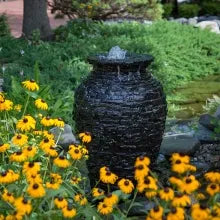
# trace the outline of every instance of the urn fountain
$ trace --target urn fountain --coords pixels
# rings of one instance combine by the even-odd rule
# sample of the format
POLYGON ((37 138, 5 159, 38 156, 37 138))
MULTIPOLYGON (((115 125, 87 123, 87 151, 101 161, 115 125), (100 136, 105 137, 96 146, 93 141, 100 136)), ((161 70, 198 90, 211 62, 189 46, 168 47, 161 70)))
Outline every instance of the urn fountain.
POLYGON ((92 183, 99 178, 99 169, 103 166, 108 166, 111 170, 121 177, 132 178, 134 169, 135 158, 141 155, 147 155, 154 164, 158 155, 164 130, 167 111, 166 99, 160 82, 153 77, 148 67, 154 59, 149 55, 132 54, 125 51, 116 46, 111 49, 109 53, 93 56, 88 59, 89 63, 93 65, 93 70, 87 78, 77 89, 75 93, 74 116, 77 131, 82 132, 89 131, 92 135, 93 139, 89 146, 90 157, 87 163, 92 183))

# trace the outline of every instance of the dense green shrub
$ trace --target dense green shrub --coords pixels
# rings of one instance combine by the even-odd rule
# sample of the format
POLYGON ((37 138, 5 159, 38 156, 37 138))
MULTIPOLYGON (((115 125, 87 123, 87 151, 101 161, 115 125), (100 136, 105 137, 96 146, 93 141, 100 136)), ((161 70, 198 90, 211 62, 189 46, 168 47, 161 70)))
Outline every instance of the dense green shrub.
POLYGON ((57 12, 55 11, 61 12, 71 18, 89 18, 97 20, 101 20, 113 17, 132 17, 147 18, 153 20, 161 19, 163 10, 161 5, 158 0, 107 0, 109 1, 103 0, 90 0, 92 1, 78 0, 73 1, 71 0, 54 0, 50 5, 52 9, 52 12, 57 12))
POLYGON ((218 1, 213 1, 207 0, 209 1, 204 1, 202 4, 202 12, 203 14, 216 15, 220 15, 220 2, 218 1))
POLYGON ((164 9, 163 16, 165 18, 169 18, 171 16, 174 6, 172 3, 165 3, 167 4, 163 4, 163 11, 164 9))
POLYGON ((9 26, 7 20, 7 18, 5 14, 1 15, 0 16, 0 37, 8 35, 10 35, 10 31, 9 26))
POLYGON ((178 9, 179 17, 183 17, 188 18, 197 16, 199 13, 200 9, 199 5, 195 4, 191 4, 183 3, 184 4, 180 4, 178 9))
MULTIPOLYGON (((76 20, 70 23, 65 27, 61 27, 57 29, 57 42, 41 42, 38 44, 34 44, 21 39, 16 39, 9 37, 4 37, 0 38, 0 69, 0 75, 2 72, 1 64, 4 64, 6 68, 4 72, 5 84, 5 90, 10 91, 11 76, 21 81, 25 79, 34 77, 33 67, 37 60, 39 65, 41 84, 49 85, 53 93, 53 97, 57 100, 67 96, 66 102, 73 103, 73 97, 68 93, 74 90, 79 83, 88 73, 92 67, 86 62, 86 58, 91 54, 108 51, 113 46, 118 45, 122 48, 137 53, 146 53, 151 54, 155 57, 155 61, 151 67, 154 75, 161 81, 168 96, 172 95, 172 91, 179 86, 192 80, 203 77, 210 74, 219 74, 220 70, 217 62, 220 58, 220 50, 218 45, 220 45, 220 40, 219 36, 206 30, 195 29, 190 26, 184 26, 177 23, 164 21, 156 22, 152 26, 140 24, 136 22, 131 23, 115 24, 109 25, 90 21, 76 20)), ((65 116, 70 118, 72 109, 70 108, 69 113, 65 116)))

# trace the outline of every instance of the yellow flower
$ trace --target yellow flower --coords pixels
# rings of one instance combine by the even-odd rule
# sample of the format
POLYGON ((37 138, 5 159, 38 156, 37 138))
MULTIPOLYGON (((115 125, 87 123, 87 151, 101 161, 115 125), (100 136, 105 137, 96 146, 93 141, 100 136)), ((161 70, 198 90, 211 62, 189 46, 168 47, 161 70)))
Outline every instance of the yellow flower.
POLYGON ((43 110, 47 110, 48 108, 48 104, 42 99, 38 99, 36 100, 35 101, 35 106, 39 109, 43 110))
POLYGON ((108 193, 104 199, 103 203, 104 201, 104 203, 110 205, 108 206, 113 206, 118 203, 119 199, 117 195, 112 193, 108 193))
POLYGON ((103 215, 108 215, 108 214, 112 213, 113 209, 111 205, 110 207, 110 205, 103 202, 100 202, 98 205, 97 209, 99 210, 97 211, 103 215))
POLYGON ((74 196, 74 200, 80 204, 82 206, 86 205, 88 201, 87 201, 86 197, 81 194, 77 194, 74 196))
POLYGON ((18 197, 20 198, 15 199, 14 206, 16 207, 17 211, 22 213, 25 214, 30 214, 32 209, 31 201, 26 198, 22 197, 18 197))
POLYGON ((74 208, 70 205, 67 206, 63 208, 62 209, 63 216, 66 218, 73 218, 76 214, 76 209, 74 208))
POLYGON ((212 183, 208 185, 206 189, 206 191, 210 196, 214 196, 213 195, 220 192, 220 188, 218 184, 212 183))
POLYGON ((104 190, 103 190, 99 188, 94 188, 93 187, 92 192, 93 197, 98 197, 104 195, 104 190))
POLYGON ((24 88, 28 89, 30 91, 35 91, 39 90, 39 86, 38 85, 35 81, 36 80, 30 79, 32 80, 29 80, 22 82, 24 88))
POLYGON ((45 193, 45 189, 44 189, 42 184, 38 183, 32 183, 34 184, 30 184, 27 189, 28 194, 32 197, 35 198, 40 198, 44 196, 46 192, 45 193))
POLYGON ((9 149, 10 147, 10 145, 8 144, 2 144, 4 143, 0 144, 0 153, 2 153, 9 149))
POLYGON ((148 189, 147 191, 146 189, 145 196, 149 199, 151 199, 157 195, 157 191, 148 189))
POLYGON ((18 111, 19 113, 21 111, 22 107, 22 105, 18 104, 14 106, 14 110, 18 111))
POLYGON ((184 177, 181 185, 179 189, 182 192, 186 192, 184 193, 190 194, 199 188, 200 184, 196 179, 195 176, 191 175, 190 176, 184 177))
POLYGON ((10 170, 5 171, 1 173, 0 174, 0 183, 4 184, 8 184, 16 181, 19 179, 19 175, 15 173, 13 172, 15 171, 8 169, 10 170))
POLYGON ((25 162, 23 161, 27 160, 27 156, 21 151, 18 151, 10 155, 9 159, 11 160, 9 161, 18 162, 25 162))
POLYGON ((170 159, 173 165, 177 160, 180 160, 182 164, 183 163, 188 164, 190 161, 190 157, 187 155, 180 153, 173 153, 170 159))
POLYGON ((40 164, 36 162, 25 162, 23 166, 23 172, 24 174, 28 173, 29 175, 33 174, 33 175, 38 173, 40 170, 40 164))
POLYGON ((24 174, 26 175, 27 181, 29 184, 40 183, 44 182, 43 181, 40 175, 38 174, 40 173, 35 174, 29 173, 24 174))
POLYGON ((51 146, 50 147, 46 147, 42 148, 45 153, 52 157, 57 157, 58 156, 58 152, 57 152, 55 147, 51 146))
POLYGON ((55 145, 55 141, 52 139, 45 138, 40 142, 39 146, 40 144, 40 149, 41 147, 44 151, 45 148, 50 148, 50 147, 55 145))
POLYGON ((37 149, 37 147, 33 146, 27 146, 23 148, 23 151, 22 151, 27 158, 32 158, 36 155, 37 149))
POLYGON ((192 205, 191 210, 191 216, 193 219, 194 220, 205 220, 209 219, 210 210, 205 206, 206 205, 195 203, 197 204, 192 205))
POLYGON ((47 117, 43 117, 40 123, 44 126, 47 127, 55 125, 54 124, 54 120, 48 116, 47 117))
POLYGON ((13 136, 12 141, 13 144, 17 145, 22 146, 28 142, 28 136, 27 136, 23 134, 15 134, 17 135, 13 136))
POLYGON ((199 200, 203 200, 207 197, 202 193, 198 193, 196 196, 197 199, 199 200))
POLYGON ((68 152, 74 161, 75 160, 80 160, 81 159, 83 155, 80 149, 81 148, 76 147, 72 145, 70 145, 70 150, 68 152))
POLYGON ((135 167, 140 166, 138 165, 142 165, 149 166, 150 164, 150 159, 148 157, 144 156, 139 156, 138 158, 137 156, 135 163, 135 167))
POLYGON ((81 178, 74 176, 73 176, 70 181, 72 184, 78 184, 81 180, 81 178))
POLYGON ((174 198, 172 202, 172 205, 176 207, 180 207, 178 206, 184 207, 190 205, 191 201, 190 202, 190 197, 187 195, 183 195, 185 194, 178 193, 174 198))
POLYGON ((170 177, 169 180, 170 183, 179 187, 181 186, 182 182, 182 180, 176 177, 170 177))
POLYGON ((156 182, 156 181, 153 177, 149 176, 145 176, 145 177, 139 180, 137 186, 137 190, 141 193, 145 190, 149 189, 153 190, 157 190, 158 188, 156 182))
POLYGON ((23 220, 23 218, 24 214, 20 212, 15 211, 14 214, 8 215, 5 217, 5 220, 23 220))
POLYGON ((205 176, 206 180, 210 181, 214 183, 220 183, 220 172, 209 172, 205 174, 205 176))
POLYGON ((50 189, 57 189, 59 188, 61 183, 62 183, 62 178, 59 174, 53 173, 50 174, 51 180, 51 181, 46 183, 46 187, 50 189))
POLYGON ((9 192, 5 189, 2 195, 2 198, 3 200, 12 204, 14 203, 15 199, 12 193, 9 192))
POLYGON ((171 168, 173 172, 175 172, 181 174, 185 173, 187 171, 186 166, 186 164, 181 162, 181 160, 177 160, 172 164, 172 168, 171 168))
POLYGON ((107 171, 103 173, 100 172, 100 179, 103 183, 107 183, 114 184, 118 178, 118 176, 110 171, 109 169, 108 171, 107 171))
POLYGON ((160 206, 156 206, 150 210, 149 215, 151 218, 156 219, 161 219, 163 215, 163 207, 160 206))
POLYGON ((69 167, 70 166, 70 162, 63 156, 62 155, 60 156, 55 159, 54 160, 54 164, 59 167, 64 168, 69 167))
POLYGON ((119 188, 123 193, 128 194, 129 194, 133 191, 134 187, 133 183, 128 179, 121 179, 118 183, 119 188))
POLYGON ((54 134, 50 132, 45 130, 44 132, 43 130, 43 136, 49 139, 55 139, 55 138, 54 134))
POLYGON ((10 111, 13 107, 13 102, 9 100, 5 99, 6 100, 0 101, 0 111, 10 111))
POLYGON ((172 207, 170 213, 168 213, 167 218, 167 220, 184 220, 185 218, 184 213, 184 209, 179 207, 172 207))
POLYGON ((5 219, 4 215, 0 214, 0 220, 4 220, 5 219))
POLYGON ((145 165, 141 164, 137 166, 135 166, 135 172, 134 177, 138 182, 141 178, 142 179, 146 176, 147 176, 149 172, 149 168, 145 165))
POLYGON ((31 129, 35 129, 36 123, 35 119, 33 117, 29 116, 25 116, 17 122, 16 127, 18 129, 22 131, 30 131, 31 129))
POLYGON ((220 216, 220 203, 216 203, 213 207, 213 211, 219 218, 220 216))
POLYGON ((60 196, 56 198, 55 197, 54 202, 57 207, 57 208, 61 209, 67 206, 68 205, 67 200, 60 196))
POLYGON ((162 200, 169 201, 173 199, 174 197, 174 192, 171 188, 165 187, 165 188, 160 190, 159 193, 159 195, 162 200))
POLYGON ((92 139, 91 137, 91 133, 89 132, 83 132, 85 133, 80 133, 79 136, 82 140, 82 142, 86 143, 90 143, 92 139))
POLYGON ((64 127, 65 124, 64 121, 60 118, 56 119, 54 119, 54 126, 60 127, 64 127))

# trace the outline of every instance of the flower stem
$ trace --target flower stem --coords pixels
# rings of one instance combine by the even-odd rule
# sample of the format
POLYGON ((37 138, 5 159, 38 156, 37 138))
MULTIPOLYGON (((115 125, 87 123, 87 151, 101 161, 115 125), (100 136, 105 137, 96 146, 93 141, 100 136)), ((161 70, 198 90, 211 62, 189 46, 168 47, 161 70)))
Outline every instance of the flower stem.
POLYGON ((25 115, 29 101, 30 97, 29 93, 27 97, 27 98, 24 109, 22 116, 23 117, 25 115))
POLYGON ((135 190, 134 196, 132 200, 126 213, 126 218, 128 216, 129 212, 132 207, 135 200, 137 196, 138 192, 139 191, 135 190))

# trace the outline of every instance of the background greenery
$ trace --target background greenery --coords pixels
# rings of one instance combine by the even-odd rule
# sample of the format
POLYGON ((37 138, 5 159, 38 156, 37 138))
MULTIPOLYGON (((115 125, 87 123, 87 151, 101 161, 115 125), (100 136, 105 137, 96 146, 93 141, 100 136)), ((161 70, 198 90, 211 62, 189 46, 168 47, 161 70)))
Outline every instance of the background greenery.
MULTIPOLYGON (((77 86, 87 75, 92 68, 86 60, 88 56, 96 53, 108 51, 113 46, 118 45, 122 48, 135 53, 145 53, 152 54, 155 60, 151 67, 153 73, 162 83, 169 99, 172 97, 174 89, 192 80, 198 79, 207 75, 220 74, 220 68, 219 64, 220 54, 220 48, 216 45, 220 45, 220 39, 218 35, 205 30, 203 31, 190 26, 186 26, 173 22, 162 21, 156 22, 150 26, 142 24, 136 22, 110 25, 99 22, 94 22, 81 20, 70 21, 66 27, 61 27, 56 30, 56 41, 50 42, 41 42, 36 33, 32 41, 27 41, 23 39, 15 39, 9 36, 0 37, 0 74, 5 78, 5 90, 12 94, 11 90, 11 82, 21 81, 27 78, 35 78, 36 72, 40 72, 40 84, 46 85, 43 97, 52 101, 56 100, 56 107, 64 106, 65 111, 61 113, 66 121, 72 123, 71 114, 72 116, 73 91, 77 86), (3 64, 5 68, 4 73, 1 67, 3 64)), ((17 89, 14 85, 14 94, 17 89)))

